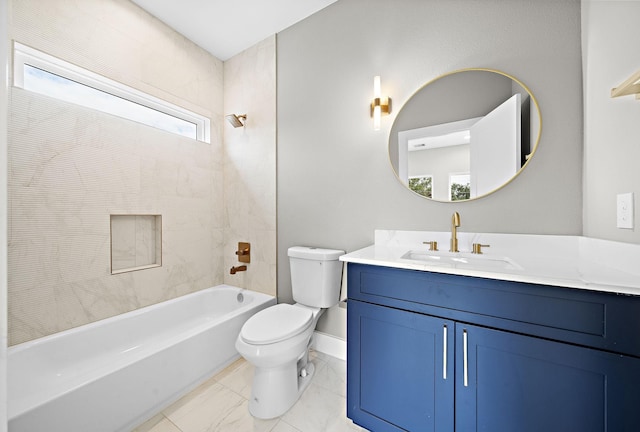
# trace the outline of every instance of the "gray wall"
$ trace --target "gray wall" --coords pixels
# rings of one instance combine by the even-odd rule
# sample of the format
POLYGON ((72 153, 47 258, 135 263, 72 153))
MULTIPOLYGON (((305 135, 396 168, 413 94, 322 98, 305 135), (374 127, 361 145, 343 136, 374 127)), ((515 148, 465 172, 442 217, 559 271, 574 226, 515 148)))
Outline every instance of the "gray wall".
POLYGON ((584 186, 584 234, 591 237, 634 243, 640 243, 640 229, 638 225, 640 209, 640 178, 638 167, 640 156, 640 101, 633 96, 610 98, 610 90, 623 82, 640 68, 637 43, 640 38, 640 1, 602 1, 584 0, 582 17, 584 74, 585 78, 584 97, 585 129, 584 186), (635 192, 635 230, 616 228, 616 194, 635 192))
MULTIPOLYGON (((452 211, 460 211, 462 222, 461 231, 554 234, 582 234, 582 107, 580 33, 580 4, 578 0, 507 0, 407 0, 390 2, 382 0, 341 0, 278 35, 278 198, 278 294, 280 301, 292 301, 286 248, 295 244, 339 248, 350 251, 372 244, 374 229, 427 230, 448 231, 452 211), (508 185, 487 198, 463 203, 439 203, 420 198, 399 183, 390 166, 387 150, 388 133, 399 109, 421 85, 444 73, 466 67, 481 67, 501 70, 521 80, 538 99, 542 115, 542 135, 537 153, 524 172, 508 185), (382 93, 393 98, 393 114, 383 118, 381 131, 374 131, 369 111, 374 75, 382 75, 382 93)), ((319 324, 321 330, 343 336, 343 322, 330 317, 319 324)))

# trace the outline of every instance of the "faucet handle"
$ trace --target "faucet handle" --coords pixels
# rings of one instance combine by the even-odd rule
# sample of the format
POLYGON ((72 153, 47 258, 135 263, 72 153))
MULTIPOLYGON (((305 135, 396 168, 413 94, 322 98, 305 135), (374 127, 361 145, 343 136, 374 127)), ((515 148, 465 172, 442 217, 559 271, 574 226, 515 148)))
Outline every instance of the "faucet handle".
POLYGON ((428 242, 423 242, 423 244, 428 245, 429 245, 429 251, 438 251, 437 242, 438 241, 430 241, 428 242))
POLYGON ((473 243, 472 246, 472 254, 481 254, 483 253, 482 250, 483 247, 490 247, 490 245, 485 245, 478 243, 473 243))

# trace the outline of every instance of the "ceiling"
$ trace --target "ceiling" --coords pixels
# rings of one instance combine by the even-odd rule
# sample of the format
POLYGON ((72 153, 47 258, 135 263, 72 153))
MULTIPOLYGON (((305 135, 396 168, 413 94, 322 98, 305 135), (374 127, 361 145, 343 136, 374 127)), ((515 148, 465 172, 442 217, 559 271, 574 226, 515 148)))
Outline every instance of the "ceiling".
POLYGON ((135 3, 218 58, 224 61, 259 42, 269 36, 279 32, 338 0, 242 0, 238 1, 220 0, 131 0, 135 3))

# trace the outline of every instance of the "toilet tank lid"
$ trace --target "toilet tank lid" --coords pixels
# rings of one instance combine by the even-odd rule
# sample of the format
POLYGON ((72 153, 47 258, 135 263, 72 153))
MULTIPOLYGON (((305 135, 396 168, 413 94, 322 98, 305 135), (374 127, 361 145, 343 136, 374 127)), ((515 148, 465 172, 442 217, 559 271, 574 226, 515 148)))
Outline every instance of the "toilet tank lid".
POLYGON ((296 246, 288 248, 288 256, 290 257, 313 260, 324 261, 328 261, 337 260, 340 256, 345 254, 344 250, 329 249, 301 246, 296 246))

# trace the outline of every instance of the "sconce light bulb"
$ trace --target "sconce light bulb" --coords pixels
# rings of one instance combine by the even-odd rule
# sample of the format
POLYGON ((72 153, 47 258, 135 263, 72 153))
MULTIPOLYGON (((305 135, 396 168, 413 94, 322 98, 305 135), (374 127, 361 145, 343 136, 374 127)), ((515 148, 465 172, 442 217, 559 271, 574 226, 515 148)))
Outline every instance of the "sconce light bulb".
POLYGON ((374 98, 380 98, 381 94, 381 89, 380 76, 375 76, 374 79, 374 98))
POLYGON ((381 120, 381 109, 380 105, 378 105, 374 107, 373 119, 374 125, 374 130, 376 131, 380 130, 381 120))

